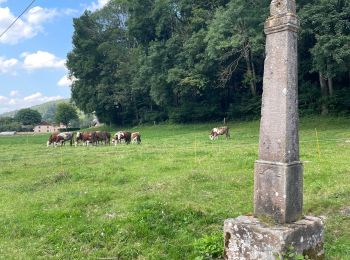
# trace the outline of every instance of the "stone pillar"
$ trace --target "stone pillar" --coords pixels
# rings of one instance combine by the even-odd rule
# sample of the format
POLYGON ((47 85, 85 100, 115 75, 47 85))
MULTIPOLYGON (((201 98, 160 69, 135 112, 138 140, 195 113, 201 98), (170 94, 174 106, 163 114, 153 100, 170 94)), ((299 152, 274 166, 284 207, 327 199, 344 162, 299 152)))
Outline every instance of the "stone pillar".
POLYGON ((323 242, 323 224, 321 219, 313 217, 302 217, 303 193, 303 168, 299 158, 298 120, 297 51, 297 34, 299 23, 296 13, 296 5, 295 0, 272 0, 270 7, 270 16, 265 23, 266 45, 266 55, 264 67, 263 90, 259 146, 259 159, 255 162, 254 183, 254 216, 242 216, 235 219, 229 219, 225 221, 224 229, 225 237, 225 259, 240 259, 244 260, 255 259, 284 259, 286 255, 291 253, 306 255, 311 259, 324 259, 323 242))
POLYGON ((290 223, 300 218, 302 213, 302 200, 303 180, 302 165, 299 160, 298 120, 297 67, 297 32, 299 25, 296 13, 295 1, 277 0, 272 2, 270 9, 271 15, 265 23, 266 43, 266 54, 264 70, 262 107, 261 116, 259 154, 259 160, 255 162, 254 191, 254 216, 260 216, 265 215, 273 218, 280 223, 290 223))

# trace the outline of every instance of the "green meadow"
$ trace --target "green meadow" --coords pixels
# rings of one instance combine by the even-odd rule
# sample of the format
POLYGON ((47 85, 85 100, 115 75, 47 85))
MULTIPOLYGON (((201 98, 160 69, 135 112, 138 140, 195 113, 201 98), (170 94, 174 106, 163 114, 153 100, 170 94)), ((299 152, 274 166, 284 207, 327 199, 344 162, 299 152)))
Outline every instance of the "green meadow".
MULTIPOLYGON (((0 259, 31 259, 44 258, 77 259, 87 258, 98 259, 213 259, 222 257, 223 241, 223 223, 225 219, 253 213, 253 165, 258 156, 258 143, 259 121, 230 122, 231 139, 220 138, 211 142, 208 137, 211 128, 220 125, 216 123, 181 125, 168 124, 137 127, 126 129, 132 131, 140 131, 142 135, 142 144, 107 146, 72 147, 68 145, 56 148, 46 147, 47 135, 0 137, 0 259)), ((301 159, 304 163, 304 214, 325 217, 325 247, 327 259, 349 259, 350 253, 350 118, 311 117, 300 120, 300 149, 301 159)), ((113 133, 118 129, 108 129, 113 133)))

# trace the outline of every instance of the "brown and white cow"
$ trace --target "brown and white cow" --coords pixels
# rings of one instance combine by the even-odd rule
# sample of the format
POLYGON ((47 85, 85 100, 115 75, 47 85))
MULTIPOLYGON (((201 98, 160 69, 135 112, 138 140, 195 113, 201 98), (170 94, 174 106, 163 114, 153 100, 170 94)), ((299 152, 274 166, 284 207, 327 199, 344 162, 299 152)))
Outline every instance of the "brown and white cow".
POLYGON ((122 140, 124 140, 126 144, 130 144, 131 140, 131 133, 126 131, 120 131, 115 134, 113 139, 112 140, 112 144, 113 142, 116 146, 117 143, 121 143, 122 140))
POLYGON ((120 141, 120 136, 121 136, 123 132, 122 131, 118 131, 120 132, 115 133, 113 137, 111 143, 112 141, 112 144, 116 145, 120 142, 119 139, 120 141))
POLYGON ((76 136, 75 145, 76 146, 81 142, 83 142, 83 146, 84 145, 88 146, 91 142, 91 144, 95 144, 97 142, 97 138, 95 130, 94 132, 77 132, 76 136))
POLYGON ((55 148, 57 145, 58 144, 62 144, 62 143, 64 139, 63 137, 58 134, 60 133, 54 133, 50 135, 48 140, 47 143, 47 147, 50 147, 48 146, 53 145, 55 148))
POLYGON ((141 142, 141 134, 138 132, 133 132, 131 135, 132 144, 133 143, 135 143, 140 144, 141 142))
POLYGON ((111 136, 109 132, 103 131, 97 131, 96 134, 96 144, 100 143, 98 142, 102 142, 106 145, 111 143, 110 142, 111 136))
POLYGON ((210 134, 209 136, 210 140, 214 140, 218 139, 218 136, 221 135, 226 135, 226 139, 230 137, 229 128, 226 126, 222 126, 224 127, 220 127, 214 128, 212 129, 210 134))
POLYGON ((51 134, 48 141, 47 142, 47 146, 49 146, 52 144, 56 147, 59 143, 61 146, 66 144, 64 143, 67 141, 69 141, 71 146, 72 146, 73 138, 73 134, 70 132, 65 132, 63 133, 55 133, 51 134))
POLYGON ((63 137, 63 146, 67 140, 68 141, 69 141, 71 147, 73 143, 73 133, 69 132, 62 132, 64 133, 60 133, 59 136, 63 137))

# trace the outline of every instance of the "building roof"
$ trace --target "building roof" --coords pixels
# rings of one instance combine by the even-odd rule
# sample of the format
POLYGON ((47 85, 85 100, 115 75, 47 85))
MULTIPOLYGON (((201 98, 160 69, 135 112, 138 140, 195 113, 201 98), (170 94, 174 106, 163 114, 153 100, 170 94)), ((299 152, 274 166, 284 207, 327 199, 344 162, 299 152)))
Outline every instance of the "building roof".
POLYGON ((53 126, 53 125, 45 121, 42 121, 42 122, 37 125, 40 125, 53 126))
POLYGON ((66 127, 66 126, 62 124, 56 125, 58 124, 53 124, 49 123, 46 121, 42 121, 42 122, 36 125, 37 126, 47 126, 58 127, 63 128, 61 127, 66 127))

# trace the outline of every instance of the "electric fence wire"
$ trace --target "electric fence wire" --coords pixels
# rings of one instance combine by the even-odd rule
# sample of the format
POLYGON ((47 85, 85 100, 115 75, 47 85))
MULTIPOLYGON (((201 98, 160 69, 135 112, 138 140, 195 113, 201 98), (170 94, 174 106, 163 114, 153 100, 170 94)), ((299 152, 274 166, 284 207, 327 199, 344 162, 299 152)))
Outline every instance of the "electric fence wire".
POLYGON ((21 16, 27 12, 29 8, 33 5, 36 0, 32 0, 30 4, 25 8, 19 16, 17 16, 15 20, 0 34, 0 38, 7 33, 7 32, 17 21, 21 16))
MULTIPOLYGON (((4 153, 4 157, 12 157, 10 158, 0 158, 0 162, 13 161, 19 162, 22 160, 47 159, 51 156, 57 156, 58 151, 54 149, 63 149, 67 152, 67 156, 72 155, 69 152, 70 148, 66 147, 46 147, 46 143, 44 149, 53 149, 47 151, 45 155, 39 154, 33 154, 31 151, 31 156, 18 156, 18 154, 8 154, 14 151, 6 147, 6 153, 4 153)), ((90 152, 102 148, 113 149, 117 149, 113 151, 100 151, 92 156, 97 157, 103 157, 107 155, 126 156, 133 155, 138 148, 135 146, 131 151, 121 150, 119 149, 124 145, 120 145, 115 147, 111 145, 112 146, 90 146, 86 147, 81 146, 77 147, 72 147, 72 152, 75 149, 79 149, 80 154, 85 156, 89 156, 90 152)), ((155 147, 152 145, 146 144, 148 148, 152 148, 151 152, 144 151, 146 157, 148 154, 152 156, 157 153, 161 154, 165 154, 173 150, 192 153, 194 148, 191 146, 183 147, 179 147, 175 145, 165 145, 161 147, 155 147)), ((238 148, 242 147, 246 148, 251 147, 258 147, 259 144, 257 143, 239 143, 229 146, 225 146, 220 148, 223 153, 234 151, 238 148)), ((319 140, 321 144, 325 144, 331 142, 335 142, 340 144, 349 145, 346 141, 350 140, 346 138, 334 138, 332 139, 323 139, 319 140)), ((196 152, 201 152, 212 146, 207 144, 203 144, 197 147, 198 151, 196 152)), ((305 140, 299 142, 302 144, 306 144, 315 142, 313 140, 305 140)), ((173 138, 169 138, 170 140, 173 138)), ((1 148, 0 153, 1 155, 1 148)))

